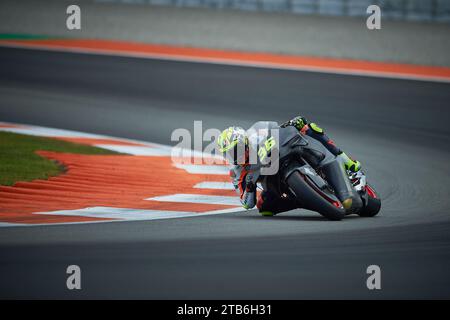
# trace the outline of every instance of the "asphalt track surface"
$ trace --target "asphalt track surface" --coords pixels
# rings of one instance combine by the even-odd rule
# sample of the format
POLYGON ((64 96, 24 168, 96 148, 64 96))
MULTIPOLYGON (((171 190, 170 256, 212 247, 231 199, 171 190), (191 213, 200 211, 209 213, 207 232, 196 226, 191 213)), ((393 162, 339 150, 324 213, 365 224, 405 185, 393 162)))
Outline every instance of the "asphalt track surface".
POLYGON ((263 218, 253 211, 201 217, 149 221, 6 228, 0 228, 0 298, 133 298, 182 299, 247 298, 252 299, 343 298, 450 298, 450 258, 449 151, 450 129, 448 125, 450 95, 449 84, 231 66, 0 48, 0 120, 70 129, 169 144, 172 130, 179 127, 192 128, 193 120, 203 120, 203 128, 220 128, 235 123, 247 126, 257 120, 267 119, 283 121, 300 113, 320 124, 343 149, 361 160, 371 182, 383 199, 382 211, 377 218, 350 217, 340 222, 327 221, 314 213, 298 210, 271 218, 263 218), (82 269, 82 291, 66 290, 66 266, 77 263, 82 269), (369 291, 366 287, 366 267, 373 264, 380 265, 382 272, 382 290, 369 291))

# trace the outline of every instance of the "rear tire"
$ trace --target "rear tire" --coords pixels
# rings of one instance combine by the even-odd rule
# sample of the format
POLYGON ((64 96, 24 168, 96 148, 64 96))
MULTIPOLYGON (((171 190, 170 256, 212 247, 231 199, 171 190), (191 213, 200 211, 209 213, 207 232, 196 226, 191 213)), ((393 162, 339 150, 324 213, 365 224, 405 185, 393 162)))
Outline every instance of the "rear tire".
POLYGON ((346 213, 344 207, 339 208, 334 205, 325 199, 304 180, 308 179, 302 175, 297 171, 295 171, 288 177, 287 182, 289 186, 295 194, 301 201, 303 205, 306 209, 314 210, 320 213, 321 215, 330 220, 336 221, 340 220, 345 217, 346 213))

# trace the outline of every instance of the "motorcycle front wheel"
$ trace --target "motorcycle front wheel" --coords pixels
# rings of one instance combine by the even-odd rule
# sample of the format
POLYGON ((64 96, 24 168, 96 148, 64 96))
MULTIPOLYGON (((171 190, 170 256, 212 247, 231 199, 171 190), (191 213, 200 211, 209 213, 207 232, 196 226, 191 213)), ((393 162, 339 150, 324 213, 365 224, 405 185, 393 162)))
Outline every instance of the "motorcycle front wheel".
POLYGON ((330 220, 337 221, 345 217, 346 213, 342 205, 336 197, 332 194, 320 189, 306 176, 297 171, 295 171, 288 177, 286 182, 301 204, 303 208, 315 211, 319 213, 326 218, 330 220))
POLYGON ((373 217, 378 214, 381 208, 381 201, 379 197, 378 197, 373 189, 373 188, 368 185, 366 186, 366 190, 368 197, 368 202, 361 210, 358 214, 359 216, 364 217, 373 217))

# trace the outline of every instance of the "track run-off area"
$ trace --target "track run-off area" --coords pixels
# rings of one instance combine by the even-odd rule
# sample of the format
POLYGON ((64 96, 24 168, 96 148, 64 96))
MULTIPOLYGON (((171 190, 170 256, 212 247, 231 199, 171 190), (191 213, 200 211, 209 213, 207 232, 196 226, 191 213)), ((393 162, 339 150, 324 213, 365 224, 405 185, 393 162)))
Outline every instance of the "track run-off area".
POLYGON ((124 155, 94 155, 66 154, 46 151, 37 151, 41 156, 57 162, 64 166, 65 172, 58 176, 43 180, 35 180, 31 182, 18 182, 13 186, 0 186, 0 197, 2 201, 0 209, 0 226, 42 225, 46 223, 66 223, 134 220, 148 220, 194 216, 198 214, 217 214, 241 210, 240 204, 229 178, 227 166, 194 164, 203 162, 201 155, 197 161, 193 158, 188 160, 175 156, 186 154, 191 150, 174 150, 168 146, 57 129, 7 123, 0 123, 0 131, 4 131, 49 137, 66 141, 90 145, 118 152, 124 155))
POLYGON ((448 183, 449 109, 450 87, 447 81, 374 75, 366 76, 314 70, 304 71, 258 65, 248 66, 154 58, 125 57, 95 53, 80 53, 0 47, 0 118, 2 130, 45 135, 103 147, 126 153, 92 162, 87 155, 72 155, 43 152, 42 156, 64 163, 69 171, 46 181, 34 181, 0 189, 0 221, 15 225, 0 229, 0 296, 4 298, 229 298, 450 298, 450 213, 448 183), (381 195, 382 209, 379 216, 372 218, 349 217, 339 222, 331 222, 312 212, 297 210, 271 218, 263 218, 254 210, 244 211, 237 208, 236 201, 225 174, 217 174, 225 168, 208 168, 202 173, 198 167, 177 167, 170 162, 171 133, 178 128, 192 129, 194 120, 202 120, 204 128, 222 128, 234 124, 246 127, 259 120, 284 121, 300 114, 317 122, 338 145, 361 162, 370 182, 381 195), (78 264, 83 272, 82 291, 68 291, 65 286, 67 265, 78 264), (371 291, 366 288, 366 267, 375 264, 382 269, 382 290, 371 291), (127 169, 117 171, 116 157, 122 157, 120 165, 127 169), (174 219, 158 219, 164 214, 173 214, 174 219), (90 223, 99 221, 122 220, 116 223, 90 223), (43 185, 53 191, 47 194, 42 190, 43 185))

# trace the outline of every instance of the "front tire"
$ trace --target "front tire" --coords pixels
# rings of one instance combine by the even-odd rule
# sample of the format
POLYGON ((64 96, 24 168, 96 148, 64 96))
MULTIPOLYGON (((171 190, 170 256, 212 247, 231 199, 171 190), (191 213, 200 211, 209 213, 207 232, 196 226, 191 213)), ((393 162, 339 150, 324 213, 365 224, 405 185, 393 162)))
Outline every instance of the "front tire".
POLYGON ((334 201, 333 203, 325 198, 318 193, 322 192, 319 190, 315 190, 313 182, 307 181, 308 177, 301 174, 297 171, 294 171, 288 178, 286 182, 292 190, 297 197, 301 200, 302 206, 308 209, 316 211, 326 218, 330 220, 336 221, 340 220, 345 217, 346 213, 342 205, 339 201, 334 201))
POLYGON ((381 208, 381 201, 376 195, 374 190, 369 186, 368 185, 366 191, 368 195, 368 201, 367 205, 362 208, 358 215, 362 217, 373 217, 378 214, 381 208))

